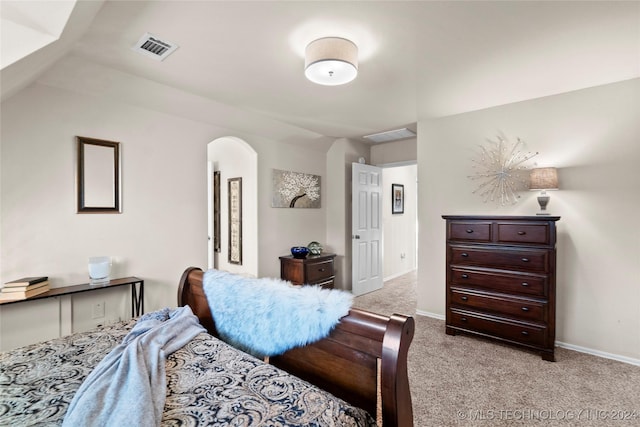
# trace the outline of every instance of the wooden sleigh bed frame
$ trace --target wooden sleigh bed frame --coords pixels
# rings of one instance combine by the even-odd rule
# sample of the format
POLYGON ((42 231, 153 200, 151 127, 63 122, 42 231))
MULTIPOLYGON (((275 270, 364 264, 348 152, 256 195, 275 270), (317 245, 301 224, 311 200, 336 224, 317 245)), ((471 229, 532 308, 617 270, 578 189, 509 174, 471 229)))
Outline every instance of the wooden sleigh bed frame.
MULTIPOLYGON (((306 346, 293 349, 279 356, 270 358, 268 362, 321 388, 346 401, 365 410, 386 427, 413 427, 412 404, 407 372, 407 362, 408 350, 414 334, 415 323, 412 317, 396 314, 389 317, 352 307, 348 315, 344 317, 328 337, 306 346)), ((178 291, 178 306, 189 305, 204 327, 212 334, 218 336, 203 288, 203 271, 195 266, 186 269, 181 278, 178 291)))

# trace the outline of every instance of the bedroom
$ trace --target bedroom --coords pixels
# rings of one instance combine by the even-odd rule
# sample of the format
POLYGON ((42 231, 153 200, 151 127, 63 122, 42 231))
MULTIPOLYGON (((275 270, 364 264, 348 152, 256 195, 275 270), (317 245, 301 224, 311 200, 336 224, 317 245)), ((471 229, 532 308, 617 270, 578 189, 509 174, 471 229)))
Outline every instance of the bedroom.
MULTIPOLYGON (((232 135, 249 143, 258 155, 258 205, 257 272, 262 276, 279 276, 277 258, 294 245, 318 239, 344 257, 339 267, 341 285, 348 282, 347 167, 361 155, 378 164, 417 160, 419 181, 418 313, 441 317, 444 313, 444 214, 532 214, 537 210, 534 192, 524 192, 517 205, 504 207, 487 204, 473 194, 474 185, 468 178, 473 149, 498 132, 523 139, 529 149, 540 152, 536 162, 560 168, 561 189, 553 193, 549 210, 563 218, 559 221, 557 339, 562 345, 640 365, 640 232, 633 224, 640 202, 639 144, 640 70, 638 55, 638 2, 597 2, 543 5, 492 3, 482 6, 417 3, 410 6, 393 2, 351 9, 347 4, 297 6, 287 26, 278 31, 269 48, 283 55, 278 70, 286 68, 291 87, 275 96, 255 100, 251 110, 218 87, 220 98, 204 96, 187 81, 176 87, 152 70, 169 65, 194 48, 184 44, 162 64, 132 56, 133 70, 111 64, 116 46, 125 50, 146 30, 171 38, 181 25, 160 20, 158 29, 146 27, 167 12, 151 2, 82 2, 76 6, 61 46, 45 48, 2 70, 1 206, 2 212, 0 275, 1 283, 30 274, 48 274, 54 286, 86 282, 86 257, 106 253, 115 256, 114 276, 138 275, 146 279, 145 307, 149 310, 174 304, 176 280, 187 265, 207 265, 206 146, 215 138, 232 135), (361 59, 360 75, 352 87, 366 81, 392 88, 382 99, 376 90, 340 107, 334 95, 303 80, 302 57, 293 52, 286 36, 305 16, 345 15, 375 29, 381 48, 375 78, 373 57, 361 59), (119 215, 77 215, 74 206, 74 139, 77 134, 123 142, 123 213, 119 215), (270 207, 270 175, 273 168, 319 174, 325 181, 322 208, 306 211, 282 212, 270 207), (368 146, 356 136, 411 124, 417 123, 416 158, 390 157, 410 152, 368 146), (286 105, 297 87, 306 87, 319 103, 301 101, 295 106, 307 115, 308 127, 257 112, 286 105), (478 38, 475 50, 460 41, 455 57, 442 52, 449 41, 478 38), (370 118, 351 124, 357 108, 371 104, 370 118), (456 12, 450 31, 443 34, 438 18, 456 12), (95 58, 89 46, 100 40, 106 56, 95 58), (401 27, 406 23, 406 32, 393 32, 394 39, 384 40, 385 29, 401 27), (418 81, 415 75, 435 75, 441 80, 418 81), (424 27, 419 40, 412 39, 415 27, 424 27), (523 32, 521 43, 503 44, 523 32), (435 68, 430 56, 450 67, 435 68), (107 47, 106 36, 114 36, 118 43, 107 47), (445 99, 442 104, 429 104, 429 99, 445 99), (390 52, 402 55, 396 65, 390 52), (529 21, 530 7, 538 11, 529 21), (313 130, 324 124, 325 134, 313 130), (470 19, 476 13, 487 21, 470 19), (129 30, 115 36, 124 24, 129 30)), ((246 92, 260 93, 267 79, 255 39, 242 34, 248 28, 260 28, 260 36, 274 30, 262 18, 283 19, 282 4, 257 3, 222 7, 205 16, 215 32, 206 39, 209 47, 222 39, 230 62, 242 59, 255 66, 242 68, 246 92)), ((82 318, 95 296, 62 308, 41 303, 22 310, 0 310, 0 348, 55 336, 71 329, 70 319, 82 318), (62 323, 33 324, 34 316, 62 318, 62 323)), ((126 308, 123 296, 113 302, 126 308)))

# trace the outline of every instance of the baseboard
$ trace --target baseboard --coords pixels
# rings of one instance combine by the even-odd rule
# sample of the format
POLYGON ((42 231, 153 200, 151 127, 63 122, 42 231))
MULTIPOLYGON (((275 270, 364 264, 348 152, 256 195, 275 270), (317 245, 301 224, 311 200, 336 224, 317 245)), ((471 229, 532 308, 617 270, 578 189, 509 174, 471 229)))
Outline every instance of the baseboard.
MULTIPOLYGON (((637 366, 640 366, 640 359, 637 359, 619 355, 584 347, 562 342, 556 341, 555 346, 559 347, 604 358, 613 360, 637 366)), ((446 316, 421 310, 416 310, 416 314, 445 321, 445 317, 446 316)))
POLYGON ((421 310, 416 310, 416 314, 427 317, 433 318, 444 321, 446 316, 438 314, 425 311, 421 310))
POLYGON ((640 366, 640 359, 637 359, 619 355, 601 351, 589 348, 579 346, 567 343, 556 341, 555 345, 558 347, 564 348, 596 356, 626 363, 637 366, 640 366))
POLYGON ((415 268, 413 268, 406 271, 400 273, 394 274, 390 276, 386 277, 383 278, 383 282, 389 281, 404 275, 412 272, 415 271, 415 268))

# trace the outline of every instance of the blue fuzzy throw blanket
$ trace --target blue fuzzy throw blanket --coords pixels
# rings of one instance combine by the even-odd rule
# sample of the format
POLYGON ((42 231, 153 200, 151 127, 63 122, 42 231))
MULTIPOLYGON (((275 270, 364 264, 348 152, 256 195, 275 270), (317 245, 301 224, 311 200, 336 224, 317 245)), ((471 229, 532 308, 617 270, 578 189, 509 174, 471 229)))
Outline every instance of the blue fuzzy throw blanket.
POLYGON ((346 291, 325 289, 318 286, 295 286, 283 280, 270 278, 249 278, 217 270, 210 270, 204 273, 203 286, 217 330, 221 338, 232 345, 258 357, 279 355, 295 347, 302 346, 326 337, 343 316, 347 315, 352 304, 353 296, 346 291))

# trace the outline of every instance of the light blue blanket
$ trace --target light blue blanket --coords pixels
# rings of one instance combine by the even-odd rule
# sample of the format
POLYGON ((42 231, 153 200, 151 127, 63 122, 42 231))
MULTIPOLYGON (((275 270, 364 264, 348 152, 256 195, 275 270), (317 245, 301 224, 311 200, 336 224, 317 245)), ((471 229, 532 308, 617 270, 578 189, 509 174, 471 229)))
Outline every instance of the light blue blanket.
POLYGON ((325 289, 318 286, 295 286, 288 282, 279 279, 265 278, 249 278, 217 270, 210 270, 204 273, 203 286, 217 330, 221 338, 234 346, 259 357, 279 355, 292 348, 305 345, 327 336, 343 316, 347 315, 354 297, 346 291, 325 289))
POLYGON ((168 308, 142 316, 120 345, 115 348, 98 364, 81 385, 69 406, 62 426, 158 426, 161 422, 166 392, 165 363, 167 356, 179 349, 200 333, 205 331, 189 307, 186 306, 172 310, 168 308))

